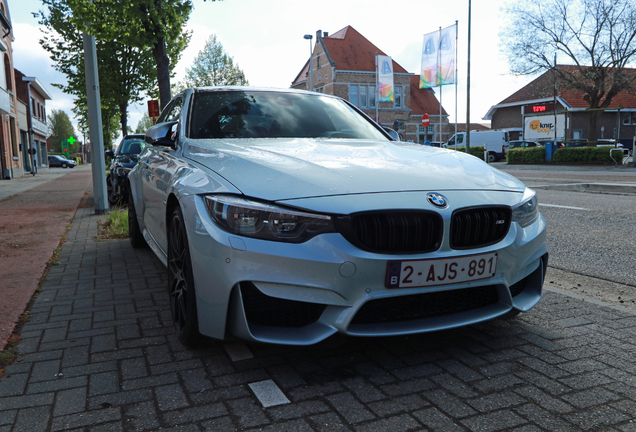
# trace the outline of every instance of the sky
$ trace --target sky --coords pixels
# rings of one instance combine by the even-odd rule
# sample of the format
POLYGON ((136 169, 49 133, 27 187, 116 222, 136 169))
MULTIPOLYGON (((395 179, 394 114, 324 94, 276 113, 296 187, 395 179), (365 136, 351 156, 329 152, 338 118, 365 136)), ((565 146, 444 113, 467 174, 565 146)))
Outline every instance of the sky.
MULTIPOLYGON (((423 35, 454 24, 458 20, 458 88, 456 97, 454 86, 442 86, 442 104, 450 116, 450 121, 464 123, 467 115, 468 0, 447 0, 443 2, 424 2, 420 0, 394 0, 390 3, 384 1, 322 0, 318 2, 303 2, 295 0, 235 0, 213 1, 193 0, 194 9, 186 27, 192 31, 192 38, 175 70, 177 80, 181 80, 212 33, 244 72, 251 86, 288 88, 309 57, 310 43, 302 37, 306 34, 312 34, 314 44, 317 29, 333 34, 349 24, 409 72, 419 73, 423 35)), ((471 13, 470 96, 470 123, 489 123, 482 119, 489 109, 528 83, 532 77, 516 77, 509 74, 507 61, 499 52, 499 26, 503 18, 500 9, 505 0, 472 1, 471 13)), ((74 105, 74 99, 52 85, 65 82, 65 76, 55 71, 53 63, 37 41, 43 36, 37 19, 33 14, 42 9, 42 3, 36 0, 8 0, 14 34, 13 51, 14 67, 28 76, 36 76, 52 96, 52 100, 47 101, 47 110, 61 109, 67 112, 76 125, 71 109, 74 105)), ((145 103, 129 106, 129 124, 134 129, 147 107, 145 103)), ((440 95, 438 86, 435 90, 439 100, 440 95)))

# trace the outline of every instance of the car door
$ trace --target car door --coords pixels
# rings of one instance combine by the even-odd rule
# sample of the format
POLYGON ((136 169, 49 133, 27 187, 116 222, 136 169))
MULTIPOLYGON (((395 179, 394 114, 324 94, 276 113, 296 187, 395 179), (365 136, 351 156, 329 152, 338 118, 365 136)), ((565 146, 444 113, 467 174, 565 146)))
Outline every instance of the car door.
MULTIPOLYGON (((140 162, 140 171, 141 175, 144 205, 143 212, 144 225, 148 232, 165 255, 167 249, 166 224, 166 206, 171 182, 178 165, 175 156, 175 150, 169 147, 157 145, 148 145, 140 162)), ((184 97, 179 96, 173 99, 159 118, 158 123, 179 120, 184 97)), ((177 129, 178 125, 174 125, 173 132, 177 129)))

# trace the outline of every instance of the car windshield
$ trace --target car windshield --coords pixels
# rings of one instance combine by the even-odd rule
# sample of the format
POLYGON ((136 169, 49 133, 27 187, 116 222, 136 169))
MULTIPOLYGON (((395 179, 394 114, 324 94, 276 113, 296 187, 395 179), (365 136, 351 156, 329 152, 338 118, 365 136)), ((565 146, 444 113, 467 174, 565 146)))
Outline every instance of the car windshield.
POLYGON ((232 91, 212 92, 197 92, 194 98, 189 133, 189 137, 197 139, 220 138, 340 138, 387 140, 385 136, 366 119, 345 103, 335 98, 306 94, 232 91))
POLYGON ((145 143, 142 139, 138 139, 124 139, 119 150, 119 154, 123 155, 138 154, 144 149, 145 143))

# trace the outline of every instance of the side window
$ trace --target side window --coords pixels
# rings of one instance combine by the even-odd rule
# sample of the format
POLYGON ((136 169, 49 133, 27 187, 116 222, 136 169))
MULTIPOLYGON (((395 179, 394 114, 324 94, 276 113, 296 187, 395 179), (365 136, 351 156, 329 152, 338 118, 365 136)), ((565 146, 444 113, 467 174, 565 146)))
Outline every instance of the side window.
POLYGON ((157 123, 175 121, 179 120, 179 116, 181 112, 183 101, 183 97, 177 97, 165 108, 158 119, 157 123))

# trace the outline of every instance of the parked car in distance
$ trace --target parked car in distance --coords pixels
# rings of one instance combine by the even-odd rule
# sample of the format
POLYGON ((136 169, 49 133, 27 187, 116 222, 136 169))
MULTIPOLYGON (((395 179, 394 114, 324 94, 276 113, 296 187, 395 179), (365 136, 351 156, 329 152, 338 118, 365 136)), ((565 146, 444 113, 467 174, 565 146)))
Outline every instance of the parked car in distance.
POLYGON ((128 194, 128 174, 133 167, 137 164, 139 155, 145 146, 144 135, 137 134, 135 135, 126 135, 121 141, 115 151, 109 149, 104 153, 112 158, 110 169, 106 182, 107 186, 108 199, 111 204, 123 203, 127 202, 128 194))
POLYGON ((507 150, 518 148, 526 148, 537 147, 537 142, 520 140, 513 140, 508 143, 507 150))
POLYGON ((145 136, 147 145, 130 174, 129 231, 132 247, 149 246, 167 268, 167 295, 178 338, 186 345, 195 344, 200 334, 221 340, 230 335, 251 341, 306 346, 339 334, 370 337, 413 334, 454 328, 530 310, 540 299, 548 258, 546 223, 540 212, 535 192, 513 177, 496 170, 478 158, 459 152, 391 141, 374 121, 339 97, 288 89, 263 89, 252 87, 215 87, 183 90, 171 100, 145 136))
POLYGON ((77 164, 77 161, 68 159, 63 156, 59 155, 47 155, 49 167, 55 167, 68 168, 66 167, 74 168, 77 164))

